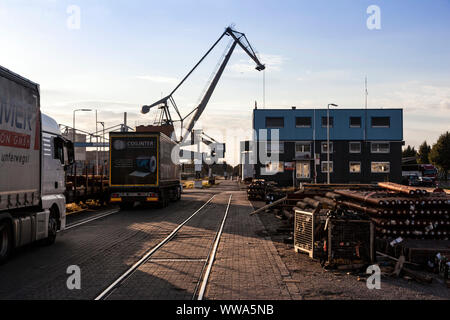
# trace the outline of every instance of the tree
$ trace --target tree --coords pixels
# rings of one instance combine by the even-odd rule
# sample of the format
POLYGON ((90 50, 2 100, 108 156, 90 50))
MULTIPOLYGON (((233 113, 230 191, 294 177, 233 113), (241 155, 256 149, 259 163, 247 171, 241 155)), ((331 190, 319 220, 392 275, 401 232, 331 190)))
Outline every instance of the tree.
POLYGON ((447 177, 450 166, 450 132, 447 132, 441 135, 438 140, 433 146, 430 153, 429 158, 433 164, 440 168, 444 174, 445 181, 447 181, 447 177))
POLYGON ((402 155, 403 158, 412 157, 417 157, 417 152, 413 146, 412 148, 409 144, 406 149, 403 150, 402 155))
POLYGON ((418 163, 421 164, 428 164, 430 160, 429 159, 429 155, 431 151, 431 147, 430 144, 429 146, 425 140, 420 146, 419 148, 418 155, 418 163))

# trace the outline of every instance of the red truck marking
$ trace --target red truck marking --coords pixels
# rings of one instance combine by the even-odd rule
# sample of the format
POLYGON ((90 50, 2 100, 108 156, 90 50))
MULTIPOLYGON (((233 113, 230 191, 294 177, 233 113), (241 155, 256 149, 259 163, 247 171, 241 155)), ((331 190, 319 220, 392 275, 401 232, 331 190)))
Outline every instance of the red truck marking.
POLYGON ((30 149, 30 145, 31 137, 30 135, 22 134, 14 132, 4 130, 0 130, 0 146, 4 146, 23 149, 30 149))

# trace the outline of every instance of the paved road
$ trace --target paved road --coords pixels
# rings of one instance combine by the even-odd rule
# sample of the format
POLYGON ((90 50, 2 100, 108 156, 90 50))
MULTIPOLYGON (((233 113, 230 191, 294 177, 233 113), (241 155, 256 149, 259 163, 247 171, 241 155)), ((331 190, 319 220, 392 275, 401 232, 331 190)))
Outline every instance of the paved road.
POLYGON ((205 295, 205 299, 290 299, 298 297, 294 287, 288 287, 284 281, 289 275, 270 240, 260 237, 263 227, 258 218, 247 216, 252 209, 251 204, 246 199, 244 191, 240 191, 236 182, 222 181, 219 186, 204 190, 187 190, 180 201, 164 209, 135 208, 129 211, 123 211, 60 233, 55 245, 48 247, 33 245, 17 252, 7 264, 0 267, 0 299, 93 299, 147 252, 165 238, 179 225, 215 194, 214 200, 180 230, 176 237, 164 246, 146 263, 110 295, 108 299, 182 299, 189 300, 196 297, 199 284, 217 231, 221 224, 229 197, 233 195, 231 206, 205 295), (81 268, 81 290, 69 290, 66 285, 68 275, 66 271, 71 264, 81 268))

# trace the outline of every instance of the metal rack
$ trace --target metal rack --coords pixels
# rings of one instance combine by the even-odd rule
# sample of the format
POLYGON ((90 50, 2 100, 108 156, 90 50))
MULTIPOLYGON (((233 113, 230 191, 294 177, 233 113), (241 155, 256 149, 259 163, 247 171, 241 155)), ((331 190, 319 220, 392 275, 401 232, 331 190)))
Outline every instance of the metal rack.
POLYGON ((294 247, 296 252, 304 252, 308 253, 311 258, 314 258, 314 243, 315 217, 314 213, 300 210, 295 210, 294 239, 294 247))

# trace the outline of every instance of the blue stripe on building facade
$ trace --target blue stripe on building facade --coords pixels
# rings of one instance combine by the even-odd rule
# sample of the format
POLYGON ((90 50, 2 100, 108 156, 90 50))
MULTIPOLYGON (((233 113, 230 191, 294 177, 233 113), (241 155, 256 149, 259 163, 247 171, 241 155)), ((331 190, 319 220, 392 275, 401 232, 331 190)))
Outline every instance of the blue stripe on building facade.
MULTIPOLYGON (((348 109, 330 108, 330 116, 333 120, 333 124, 330 128, 330 140, 333 144, 333 152, 329 155, 334 169, 331 175, 331 183, 374 183, 380 181, 388 181, 401 182, 401 153, 403 142, 403 109, 348 109), (389 145, 389 152, 377 152, 374 147, 377 142, 389 145), (350 142, 360 142, 361 148, 359 153, 350 152, 350 142), (384 172, 377 172, 373 168, 388 163, 388 170, 384 172), (351 172, 350 168, 355 162, 360 164, 360 172, 351 172), (360 127, 352 126, 349 119, 354 118, 360 123, 360 127)), ((327 129, 326 125, 327 109, 255 109, 253 115, 253 127, 256 131, 257 139, 266 140, 271 140, 271 130, 279 130, 279 140, 284 144, 279 157, 281 163, 296 163, 295 175, 290 171, 285 171, 269 176, 261 175, 264 165, 259 162, 255 167, 256 177, 277 182, 281 185, 290 185, 302 182, 315 182, 322 183, 326 182, 326 173, 322 172, 321 166, 326 159, 326 154, 321 149, 322 144, 327 141, 327 129), (295 145, 299 143, 310 143, 310 152, 299 156, 295 145), (303 118, 307 123, 306 127, 297 125, 297 118, 303 118), (260 129, 267 129, 267 139, 260 137, 260 129), (313 159, 316 153, 320 158, 320 165, 315 165, 313 159), (299 169, 306 171, 307 175, 297 174, 299 169)))
MULTIPOLYGON (((385 141, 403 141, 403 109, 397 109, 357 109, 333 109, 330 109, 330 117, 334 117, 334 126, 330 128, 330 136, 332 140, 362 140, 385 141), (370 120, 374 117, 390 117, 390 128, 373 128, 370 120), (350 117, 361 117, 361 128, 351 128, 349 124, 350 117), (367 138, 363 137, 367 131, 367 138)), ((288 109, 255 109, 253 115, 254 119, 254 130, 266 129, 266 124, 265 122, 267 117, 282 117, 284 120, 284 128, 279 129, 280 140, 286 141, 307 140, 314 140, 314 127, 316 131, 316 140, 327 140, 327 128, 322 126, 322 117, 327 117, 327 109, 298 109, 294 110, 288 109), (296 117, 311 117, 312 121, 312 128, 296 128, 296 117)), ((268 138, 270 140, 270 132, 268 138)))

